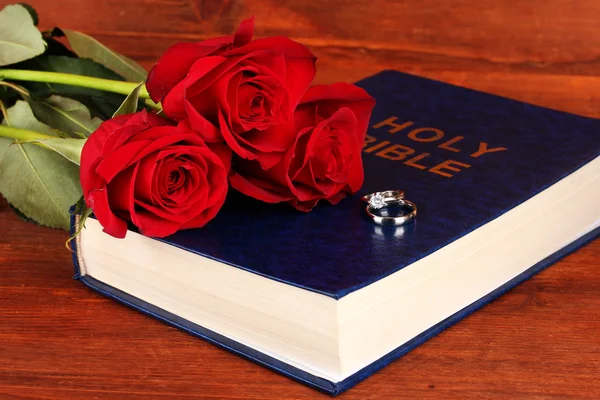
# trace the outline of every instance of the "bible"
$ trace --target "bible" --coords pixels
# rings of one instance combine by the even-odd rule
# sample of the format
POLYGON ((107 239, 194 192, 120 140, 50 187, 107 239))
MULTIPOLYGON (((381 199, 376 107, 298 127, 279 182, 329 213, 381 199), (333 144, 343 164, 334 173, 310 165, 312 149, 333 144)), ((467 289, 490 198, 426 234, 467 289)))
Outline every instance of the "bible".
MULTIPOLYGON (((181 231, 165 239, 152 239, 130 230, 125 239, 116 239, 102 232, 102 227, 92 218, 73 244, 76 278, 91 288, 126 305, 329 394, 339 394, 600 234, 600 121, 552 110, 395 71, 383 71, 358 83, 377 100, 363 150, 365 181, 362 190, 333 207, 321 203, 306 215, 288 207, 268 205, 240 195, 230 196, 220 214, 203 229, 181 231), (398 227, 376 225, 365 213, 361 196, 384 190, 401 190, 419 207, 415 222, 398 227)), ((73 215, 73 230, 78 217, 73 215)))

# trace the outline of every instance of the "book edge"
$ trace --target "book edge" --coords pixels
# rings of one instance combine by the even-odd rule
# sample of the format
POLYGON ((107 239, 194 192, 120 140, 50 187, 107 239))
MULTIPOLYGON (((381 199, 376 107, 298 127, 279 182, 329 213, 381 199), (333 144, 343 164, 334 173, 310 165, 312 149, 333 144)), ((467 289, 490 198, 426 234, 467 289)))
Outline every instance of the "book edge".
MULTIPOLYGON (((193 323, 101 282, 90 276, 82 275, 77 245, 75 241, 71 241, 72 256, 75 270, 74 279, 79 280, 92 289, 102 294, 134 309, 195 336, 204 339, 210 343, 277 372, 330 395, 335 396, 349 389, 407 353, 502 295, 550 266, 600 235, 600 227, 598 227, 532 266, 506 283, 410 340, 354 374, 341 381, 336 383, 311 374, 235 341, 201 326, 193 323)), ((76 226, 76 215, 72 212, 71 221, 71 234, 76 226)))
MULTIPOLYGON (((334 396, 338 394, 337 384, 322 378, 313 375, 283 362, 242 344, 171 313, 93 278, 81 273, 80 254, 78 250, 78 242, 74 240, 70 242, 74 267, 74 274, 73 279, 80 281, 88 287, 101 294, 118 302, 192 335, 203 339, 214 345, 254 362, 330 395, 334 396)), ((72 207, 71 212, 71 236, 75 232, 77 217, 72 207)))
POLYGON ((597 227, 561 249, 545 258, 512 279, 481 298, 425 331, 404 344, 393 350, 382 357, 351 376, 338 383, 339 393, 349 389, 404 355, 470 315, 486 305, 492 302, 517 286, 526 281, 593 240, 600 235, 600 227, 597 227))

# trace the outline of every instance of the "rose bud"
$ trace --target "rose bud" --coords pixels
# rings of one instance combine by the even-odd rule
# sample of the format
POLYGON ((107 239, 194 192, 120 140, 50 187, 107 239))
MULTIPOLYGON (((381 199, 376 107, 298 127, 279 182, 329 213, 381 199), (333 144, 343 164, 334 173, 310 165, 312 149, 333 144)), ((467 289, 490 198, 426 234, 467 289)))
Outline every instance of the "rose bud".
POLYGON ((166 116, 177 121, 188 119, 191 126, 208 142, 226 142, 236 154, 243 158, 252 160, 259 158, 262 166, 268 168, 278 161, 281 155, 294 141, 293 135, 282 135, 282 130, 274 127, 292 121, 294 109, 315 76, 315 58, 306 47, 285 37, 271 37, 252 41, 253 29, 253 18, 243 22, 233 37, 218 38, 197 43, 179 43, 170 48, 158 61, 149 73, 146 86, 153 100, 162 104, 166 116))
POLYGON ((363 184, 364 177, 361 153, 371 113, 376 101, 362 89, 351 84, 339 83, 328 86, 322 85, 309 88, 295 112, 295 127, 287 127, 296 132, 295 142, 276 165, 266 171, 261 168, 257 161, 235 160, 233 166, 234 171, 230 177, 230 182, 233 188, 247 195, 269 203, 287 202, 297 209, 303 211, 309 211, 321 200, 326 200, 332 204, 337 204, 344 196, 357 192, 363 184))
POLYGON ((197 134, 183 122, 176 126, 161 117, 143 111, 135 114, 124 115, 105 121, 88 139, 82 150, 80 176, 85 201, 107 233, 118 238, 125 237, 129 222, 136 226, 142 234, 155 237, 164 237, 183 229, 202 227, 215 216, 223 204, 228 190, 227 177, 231 159, 231 152, 223 146, 211 150, 197 134))

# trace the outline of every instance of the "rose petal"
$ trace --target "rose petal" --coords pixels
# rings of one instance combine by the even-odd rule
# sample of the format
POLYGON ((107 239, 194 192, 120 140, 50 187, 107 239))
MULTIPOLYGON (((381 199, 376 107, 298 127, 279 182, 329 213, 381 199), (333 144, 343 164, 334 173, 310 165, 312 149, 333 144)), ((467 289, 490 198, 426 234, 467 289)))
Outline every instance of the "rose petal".
POLYGON ((211 220, 215 217, 224 204, 226 196, 226 191, 222 197, 215 205, 205 210, 200 214, 193 219, 187 222, 182 225, 181 229, 185 229, 200 228, 204 226, 211 220))
POLYGON ((232 158, 232 150, 225 144, 208 144, 209 149, 219 158, 225 169, 228 175, 231 168, 232 158))
POLYGON ((80 168, 80 181, 82 188, 82 192, 84 197, 86 201, 87 206, 91 208, 91 205, 87 201, 87 197, 91 190, 104 187, 106 183, 95 171, 95 167, 96 167, 98 163, 97 161, 96 165, 86 165, 80 168))
MULTIPOLYGON (((167 148, 171 149, 179 143, 186 142, 199 146, 204 146, 203 140, 192 133, 179 133, 175 129, 172 134, 157 138, 150 143, 145 147, 133 158, 132 162, 137 162, 151 153, 159 151, 165 151, 161 149, 167 148)), ((132 145, 138 143, 133 141, 132 145)), ((188 148, 189 144, 183 147, 188 148)), ((158 155, 156 158, 160 158, 158 155)))
POLYGON ((231 116, 230 108, 227 97, 228 93, 228 87, 233 77, 241 73, 237 68, 233 68, 213 81, 212 84, 200 92, 196 94, 190 88, 187 92, 187 99, 190 105, 201 115, 213 124, 217 123, 218 119, 217 113, 220 109, 225 111, 226 115, 231 116))
POLYGON ((107 187, 107 194, 111 210, 116 213, 125 213, 128 217, 130 214, 130 207, 131 205, 129 195, 131 188, 131 184, 133 180, 133 172, 135 169, 134 165, 117 174, 107 187))
POLYGON ((189 163, 184 163, 178 168, 183 171, 180 184, 165 195, 165 200, 168 199, 174 203, 179 209, 189 208, 195 197, 193 196, 203 197, 207 197, 208 186, 206 184, 206 180, 202 171, 196 166, 189 163))
MULTIPOLYGON (((175 155, 180 156, 184 156, 187 160, 187 164, 192 164, 199 168, 203 179, 207 179, 210 189, 206 202, 209 206, 214 203, 213 194, 214 189, 218 191, 227 189, 226 180, 227 182, 227 169, 223 164, 219 156, 212 151, 207 147, 194 147, 181 145, 183 146, 171 146, 167 149, 160 151, 156 156, 157 159, 168 157, 175 155)), ((203 188, 199 188, 194 195, 195 200, 202 192, 203 188)), ((207 207, 203 204, 197 207, 201 208, 207 207)), ((201 182, 199 185, 203 185, 201 182)))
POLYGON ((273 152, 267 153, 257 152, 256 155, 257 159, 260 163, 260 167, 265 170, 269 170, 275 166, 280 163, 284 155, 284 152, 273 152))
POLYGON ((228 121, 231 126, 238 125, 242 125, 239 116, 238 104, 240 100, 238 97, 240 83, 242 82, 243 75, 243 71, 237 71, 231 78, 227 86, 225 96, 226 100, 221 102, 223 106, 225 102, 229 108, 229 116, 228 121))
POLYGON ((255 149, 265 152, 281 152, 287 150, 294 141, 295 139, 295 130, 292 124, 281 124, 279 125, 272 125, 267 129, 261 131, 257 130, 253 130, 247 133, 245 136, 246 141, 255 149))
MULTIPOLYGON (((104 143, 109 136, 113 134, 114 131, 122 127, 131 116, 124 115, 103 122, 98 128, 87 140, 82 148, 81 161, 81 174, 87 176, 89 172, 93 170, 95 166, 103 156, 104 143)), ((87 182, 82 179, 82 186, 84 186, 87 182)), ((89 188, 84 188, 84 192, 89 191, 89 188)))
POLYGON ((116 238, 125 238, 127 231, 127 223, 123 220, 117 217, 111 210, 108 200, 106 189, 94 189, 88 195, 87 202, 94 211, 95 216, 103 227, 104 232, 116 238))
POLYGON ((152 190, 153 186, 153 180, 157 165, 155 157, 150 156, 139 161, 137 168, 134 187, 133 188, 134 193, 133 195, 136 200, 152 203, 155 201, 153 195, 155 195, 152 190))
POLYGON ((178 231, 181 227, 181 223, 158 217, 157 215, 144 209, 139 209, 136 214, 136 221, 134 222, 142 234, 146 236, 160 238, 168 236, 178 231))
POLYGON ((106 158, 96 167, 95 172, 102 177, 106 182, 110 182, 116 174, 154 151, 181 141, 188 140, 193 141, 200 140, 199 144, 203 144, 202 139, 197 138, 192 134, 181 134, 177 135, 178 130, 174 127, 155 127, 139 133, 139 137, 124 145, 106 156, 106 158))
POLYGON ((180 81, 170 90, 162 100, 161 104, 165 115, 172 119, 179 121, 186 118, 185 102, 186 92, 186 81, 180 81))
POLYGON ((300 211, 306 212, 310 212, 317 204, 321 199, 320 198, 316 198, 308 201, 300 201, 296 199, 294 199, 288 202, 288 204, 289 204, 295 208, 300 211))
MULTIPOLYGON (((238 63, 246 69, 251 69, 254 73, 251 75, 260 76, 266 76, 277 80, 280 85, 285 85, 288 66, 288 61, 283 54, 271 49, 266 48, 264 49, 250 51, 246 54, 239 58, 238 63)), ((239 57, 237 55, 234 59, 239 57)), ((309 82, 306 87, 308 87, 309 82)))
POLYGON ((185 96, 190 98, 199 95, 208 87, 225 74, 232 68, 236 66, 236 63, 229 59, 219 56, 212 56, 198 60, 190 69, 188 74, 185 79, 185 88, 186 86, 185 96))
POLYGON ((239 138, 233 135, 224 116, 222 112, 219 112, 218 116, 219 120, 219 124, 223 137, 226 142, 234 152, 238 155, 243 158, 250 159, 255 159, 257 156, 250 151, 243 147, 238 143, 239 138))
POLYGON ((286 191, 286 187, 282 187, 272 191, 265 188, 268 184, 268 182, 261 182, 257 179, 251 178, 249 179, 233 171, 233 174, 229 177, 229 181, 232 187, 242 193, 250 197, 269 203, 277 203, 293 199, 294 196, 282 194, 286 191))
MULTIPOLYGON (((155 140, 167 137, 171 138, 181 132, 173 126, 155 126, 139 132, 128 140, 128 144, 130 143, 134 143, 138 141, 155 141, 155 140)), ((190 134, 190 132, 186 134, 190 134)))
POLYGON ((224 139, 221 131, 214 125, 195 110, 188 101, 185 101, 185 108, 187 116, 187 123, 191 129, 198 133, 198 134, 203 140, 207 142, 214 143, 222 142, 224 139))
POLYGON ((338 204, 341 200, 349 194, 347 191, 340 191, 340 192, 326 199, 330 204, 334 205, 338 204))
POLYGON ((271 37, 269 38, 257 39, 244 46, 228 51, 222 55, 228 57, 239 55, 248 54, 255 51, 264 50, 280 53, 284 56, 286 63, 285 86, 289 92, 291 109, 294 109, 306 91, 315 76, 316 70, 315 66, 316 58, 305 46, 290 39, 285 37, 271 37))
POLYGON ((223 194, 223 192, 227 192, 227 176, 228 172, 221 160, 220 157, 208 148, 197 148, 194 154, 189 154, 190 161, 199 164, 200 160, 207 166, 203 169, 208 185, 208 196, 206 200, 207 207, 214 205, 223 194))
POLYGON ((155 64, 148 75, 146 87, 152 99, 156 102, 161 101, 173 87, 185 77, 194 63, 199 59, 209 56, 221 48, 231 43, 231 37, 222 37, 208 41, 197 43, 182 42, 171 46, 155 64))
POLYGON ((199 59, 191 66, 187 75, 175 84, 162 100, 162 104, 165 115, 178 121, 186 118, 185 107, 185 102, 186 98, 192 98, 202 91, 214 81, 219 76, 206 77, 219 65, 225 61, 224 57, 214 56, 210 56, 199 59), (198 87, 198 92, 195 92, 195 87, 198 87))
POLYGON ((133 143, 125 145, 107 155, 105 159, 101 161, 95 169, 96 174, 103 178, 106 183, 110 183, 115 176, 136 161, 136 157, 143 151, 149 147, 152 143, 151 141, 138 141, 133 143))
POLYGON ((242 21, 239 27, 234 36, 233 43, 233 47, 239 47, 249 43, 252 39, 254 31, 254 15, 250 18, 242 21))
POLYGON ((301 202, 310 202, 316 200, 322 199, 328 195, 317 189, 302 184, 296 183, 294 187, 297 200, 301 202))
POLYGON ((375 105, 375 100, 363 89, 348 83, 337 83, 330 85, 316 85, 309 88, 303 97, 298 108, 300 109, 306 106, 311 107, 316 107, 317 105, 330 115, 342 107, 348 107, 353 113, 357 119, 356 139, 361 146, 364 141, 370 118, 373 108, 375 105))
POLYGON ((120 147, 138 133, 151 127, 164 126, 171 126, 172 124, 169 120, 148 112, 145 109, 140 112, 121 116, 116 118, 124 117, 128 120, 121 127, 112 131, 110 135, 106 137, 102 151, 105 154, 110 153, 111 151, 120 147))
POLYGON ((176 222, 180 225, 188 221, 193 218, 199 213, 206 208, 206 195, 205 195, 195 201, 189 201, 184 207, 166 207, 158 205, 153 205, 136 199, 136 205, 143 208, 145 210, 149 211, 158 218, 176 222))
POLYGON ((353 152, 354 156, 348 170, 348 180, 347 184, 349 189, 351 193, 356 193, 362 186, 364 182, 364 171, 361 154, 362 149, 362 145, 357 145, 353 152))

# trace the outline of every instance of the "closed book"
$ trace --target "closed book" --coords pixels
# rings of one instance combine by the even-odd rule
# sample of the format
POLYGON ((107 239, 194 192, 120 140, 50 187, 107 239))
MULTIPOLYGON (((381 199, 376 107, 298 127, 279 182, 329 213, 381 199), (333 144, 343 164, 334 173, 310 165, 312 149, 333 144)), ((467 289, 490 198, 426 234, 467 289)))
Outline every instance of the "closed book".
POLYGON ((202 229, 181 231, 164 239, 151 239, 130 230, 124 240, 105 235, 97 221, 91 218, 73 245, 76 278, 98 292, 210 342, 334 396, 352 386, 600 234, 600 122, 395 71, 384 71, 357 83, 377 99, 363 150, 365 182, 360 192, 335 205, 319 204, 311 213, 301 213, 283 205, 264 204, 233 192, 217 217, 202 229), (415 222, 397 227, 375 225, 365 212, 361 196, 383 190, 401 190, 419 208, 415 222))

